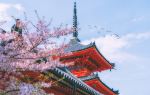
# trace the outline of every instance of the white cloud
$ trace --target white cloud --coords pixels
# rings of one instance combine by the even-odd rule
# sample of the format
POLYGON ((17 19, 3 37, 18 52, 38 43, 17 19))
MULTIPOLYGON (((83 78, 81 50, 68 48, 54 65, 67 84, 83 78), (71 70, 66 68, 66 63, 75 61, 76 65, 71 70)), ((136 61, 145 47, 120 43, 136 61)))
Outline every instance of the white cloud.
POLYGON ((138 56, 127 51, 124 50, 127 49, 132 48, 132 45, 133 47, 136 43, 137 45, 137 42, 147 40, 145 39, 150 39, 150 32, 145 32, 141 33, 132 33, 125 35, 118 39, 119 38, 109 35, 107 35, 104 37, 93 38, 93 39, 82 42, 85 44, 87 44, 91 42, 95 41, 97 46, 102 54, 107 58, 112 61, 119 62, 117 61, 121 62, 124 62, 128 60, 133 60, 138 59, 138 56))
POLYGON ((145 32, 141 33, 136 33, 128 34, 124 37, 128 39, 133 39, 137 40, 144 39, 142 40, 147 39, 149 39, 150 37, 150 32, 145 32))
POLYGON ((7 13, 7 11, 10 7, 10 5, 8 4, 0 3, 0 21, 3 20, 10 20, 10 18, 7 13))
POLYGON ((14 9, 20 12, 21 11, 25 10, 24 9, 21 4, 10 4, 4 3, 0 3, 0 21, 10 21, 11 19, 11 17, 8 12, 9 10, 14 9))
POLYGON ((141 21, 145 19, 145 16, 138 16, 140 17, 136 17, 131 20, 131 22, 137 22, 141 21))
POLYGON ((12 6, 17 9, 19 11, 24 11, 24 7, 20 4, 16 4, 12 6))

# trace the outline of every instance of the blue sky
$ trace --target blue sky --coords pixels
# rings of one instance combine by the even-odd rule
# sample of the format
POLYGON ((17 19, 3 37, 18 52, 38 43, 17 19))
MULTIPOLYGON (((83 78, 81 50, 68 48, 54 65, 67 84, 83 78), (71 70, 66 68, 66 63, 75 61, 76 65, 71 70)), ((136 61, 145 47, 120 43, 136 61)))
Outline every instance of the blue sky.
MULTIPOLYGON (((150 64, 150 29, 149 24, 150 26, 150 5, 149 7, 150 1, 148 0, 79 0, 77 2, 79 26, 81 29, 79 32, 79 37, 83 43, 90 43, 91 41, 95 41, 97 46, 104 56, 111 62, 116 63, 116 70, 101 72, 100 75, 101 79, 109 86, 120 91, 120 95, 150 95, 149 89, 150 81, 149 83, 150 77, 150 68, 149 70, 150 64), (119 35, 120 37, 119 39, 115 37, 114 33, 119 35), (112 31, 109 33, 107 32, 112 31)), ((7 24, 0 26, 8 31, 14 22, 11 17, 12 16, 23 19, 23 12, 25 11, 27 14, 29 19, 35 20, 34 10, 36 9, 41 16, 45 16, 47 20, 53 19, 53 25, 58 25, 62 23, 65 24, 72 25, 73 1, 71 0, 29 0, 0 0, 0 20, 7 20, 7 24)))

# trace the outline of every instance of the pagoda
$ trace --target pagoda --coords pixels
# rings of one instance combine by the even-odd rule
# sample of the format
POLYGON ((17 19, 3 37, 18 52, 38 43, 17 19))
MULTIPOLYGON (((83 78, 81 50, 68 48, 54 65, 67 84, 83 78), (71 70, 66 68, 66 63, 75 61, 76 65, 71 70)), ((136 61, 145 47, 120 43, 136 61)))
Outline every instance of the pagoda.
POLYGON ((118 95, 119 93, 118 91, 114 91, 111 87, 110 89, 105 83, 104 84, 98 75, 98 72, 101 72, 105 70, 110 70, 114 68, 114 64, 111 64, 99 51, 95 43, 91 43, 87 45, 82 45, 78 37, 78 32, 77 13, 76 2, 74 2, 74 6, 73 25, 73 30, 74 28, 73 36, 68 45, 65 49, 64 52, 67 53, 71 53, 71 54, 63 56, 60 56, 60 60, 62 64, 67 64, 71 62, 74 64, 67 67, 56 68, 47 72, 49 72, 54 75, 50 78, 53 80, 58 81, 57 85, 52 85, 52 87, 50 88, 45 88, 44 90, 49 93, 53 93, 56 95, 118 95))

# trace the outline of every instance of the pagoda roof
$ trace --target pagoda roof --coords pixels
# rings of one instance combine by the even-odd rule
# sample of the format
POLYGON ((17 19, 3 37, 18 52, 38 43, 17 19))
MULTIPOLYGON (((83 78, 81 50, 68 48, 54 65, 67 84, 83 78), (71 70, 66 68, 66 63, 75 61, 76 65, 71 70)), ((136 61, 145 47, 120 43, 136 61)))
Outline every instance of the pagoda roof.
POLYGON ((97 71, 96 73, 94 73, 88 76, 80 77, 79 79, 85 82, 88 81, 93 81, 91 80, 95 81, 95 78, 97 80, 108 89, 114 93, 118 95, 119 93, 119 91, 118 90, 114 91, 113 89, 109 87, 104 83, 103 83, 98 75, 97 71))
MULTIPOLYGON (((74 39, 71 39, 68 45, 64 50, 65 53, 70 53, 71 51, 74 55, 75 52, 77 55, 77 52, 82 52, 83 50, 83 52, 89 49, 90 51, 92 48, 94 49, 91 51, 88 52, 93 52, 93 50, 96 51, 94 52, 96 55, 98 59, 98 64, 100 61, 101 60, 103 60, 103 62, 105 62, 107 66, 105 69, 102 70, 111 69, 113 69, 115 65, 114 63, 110 63, 100 52, 95 44, 95 42, 91 42, 90 44, 84 45, 79 41, 78 40, 77 38, 72 38, 74 39), (98 57, 102 57, 100 59, 98 57)), ((64 56, 63 55, 62 59, 64 58, 68 58, 64 56)), ((97 60, 97 59, 93 59, 96 60, 97 60)), ((102 71, 101 69, 100 71, 102 71)))
POLYGON ((70 81, 72 82, 70 83, 74 83, 79 87, 87 91, 93 95, 102 95, 102 94, 91 87, 78 78, 73 75, 67 68, 66 70, 66 66, 65 68, 61 69, 63 68, 56 68, 52 70, 49 71, 51 72, 65 78, 66 79, 70 81))
POLYGON ((64 51, 67 53, 69 52, 73 52, 83 50, 96 45, 94 44, 96 43, 91 43, 87 45, 84 45, 79 42, 77 38, 72 38, 69 43, 67 47, 67 49, 66 47, 64 51))

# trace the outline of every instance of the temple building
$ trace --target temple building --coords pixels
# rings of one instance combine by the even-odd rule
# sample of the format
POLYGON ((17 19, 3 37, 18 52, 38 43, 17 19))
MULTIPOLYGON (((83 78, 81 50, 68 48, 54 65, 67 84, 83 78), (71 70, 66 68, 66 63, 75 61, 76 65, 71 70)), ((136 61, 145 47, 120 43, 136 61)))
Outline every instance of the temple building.
MULTIPOLYGON (((52 93, 55 95, 117 95, 120 93, 117 91, 115 91, 111 88, 106 85, 100 78, 98 74, 98 72, 101 72, 106 70, 110 70, 114 68, 114 64, 111 64, 100 52, 96 46, 96 44, 95 43, 91 43, 87 45, 82 45, 78 37, 78 31, 77 16, 76 1, 74 4, 73 27, 74 29, 73 35, 67 47, 66 47, 64 51, 66 54, 69 53, 71 54, 69 54, 64 56, 60 56, 59 58, 62 64, 73 63, 73 64, 66 67, 61 67, 53 69, 51 69, 45 72, 43 72, 43 75, 49 75, 49 77, 45 79, 42 79, 46 82, 50 82, 53 81, 52 85, 51 87, 43 88, 44 89, 46 93, 52 93)), ((29 76, 38 80, 39 80, 40 75, 35 73, 33 74, 29 72, 28 75, 29 76)))
POLYGON ((53 93, 56 95, 118 95, 119 93, 118 91, 114 91, 111 87, 110 89, 105 83, 104 84, 98 75, 98 72, 101 72, 105 70, 110 70, 114 68, 114 64, 112 64, 107 60, 105 58, 99 51, 94 42, 87 45, 82 45, 78 37, 78 32, 77 15, 76 3, 75 1, 74 5, 73 26, 74 30, 72 39, 70 41, 68 47, 63 50, 67 53, 70 53, 71 51, 71 55, 61 56, 60 59, 61 62, 66 64, 70 62, 73 62, 74 64, 70 66, 61 68, 57 68, 53 70, 49 70, 49 71, 52 75, 51 79, 55 81, 61 80, 56 84, 58 85, 52 85, 52 87, 50 88, 44 88, 44 90, 48 93, 53 93))

